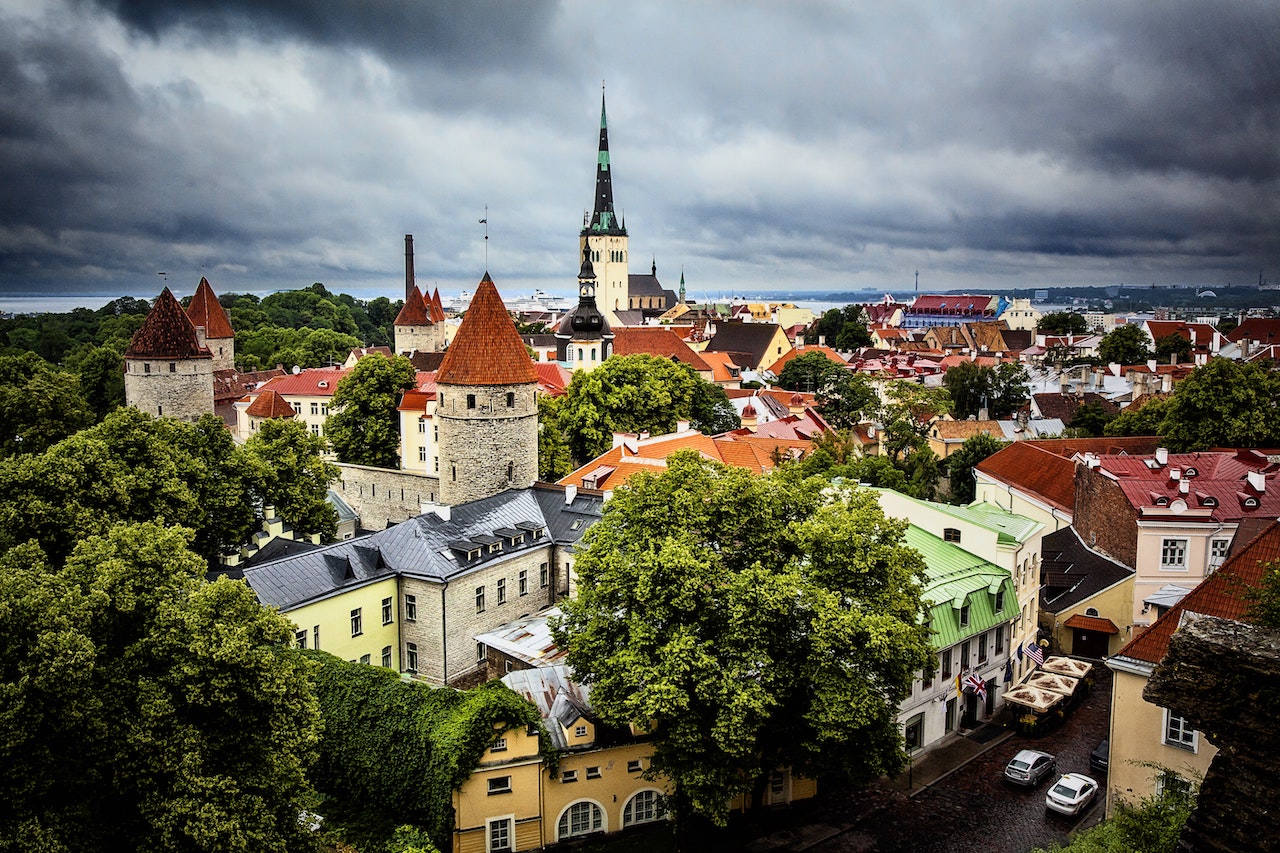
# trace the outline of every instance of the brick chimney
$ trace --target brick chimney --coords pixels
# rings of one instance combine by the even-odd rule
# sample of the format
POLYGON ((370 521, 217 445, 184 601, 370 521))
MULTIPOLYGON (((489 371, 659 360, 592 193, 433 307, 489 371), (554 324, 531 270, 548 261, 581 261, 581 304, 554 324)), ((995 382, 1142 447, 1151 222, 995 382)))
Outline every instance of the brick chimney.
POLYGON ((413 248, 413 238, 411 234, 405 234, 405 300, 408 301, 409 296, 415 285, 414 261, 413 248))

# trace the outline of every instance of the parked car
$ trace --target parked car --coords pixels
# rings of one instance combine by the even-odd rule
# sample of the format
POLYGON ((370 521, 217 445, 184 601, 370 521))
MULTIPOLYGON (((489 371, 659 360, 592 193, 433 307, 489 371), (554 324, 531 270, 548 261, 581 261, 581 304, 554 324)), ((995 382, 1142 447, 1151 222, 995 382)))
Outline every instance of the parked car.
POLYGON ((1091 770, 1103 774, 1107 774, 1109 767, 1109 739, 1104 739, 1093 751, 1090 756, 1089 763, 1091 770))
POLYGON ((1052 755, 1041 751, 1024 749, 1018 752, 1005 767, 1004 774, 1005 778, 1012 783, 1029 787, 1035 787, 1047 777, 1056 772, 1056 758, 1052 755))
POLYGON ((1078 814, 1092 801, 1098 790, 1098 783, 1092 778, 1076 773, 1067 773, 1060 777, 1056 783, 1050 787, 1046 795, 1046 808, 1069 816, 1078 814))

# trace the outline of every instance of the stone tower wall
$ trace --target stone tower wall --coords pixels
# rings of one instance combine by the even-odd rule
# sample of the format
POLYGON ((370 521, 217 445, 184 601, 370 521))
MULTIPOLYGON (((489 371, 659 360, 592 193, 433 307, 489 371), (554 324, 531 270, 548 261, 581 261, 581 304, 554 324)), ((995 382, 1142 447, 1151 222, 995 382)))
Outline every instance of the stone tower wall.
POLYGON ((578 260, 580 264, 584 245, 589 245, 592 252, 591 259, 597 278, 596 301, 598 308, 606 313, 629 309, 629 278, 628 237, 624 235, 593 234, 589 236, 580 236, 580 243, 578 260))
POLYGON ((440 323, 419 325, 398 325, 394 326, 395 346, 395 353, 400 354, 406 354, 414 351, 425 352, 442 352, 445 347, 445 335, 444 324, 440 323))
POLYGON ((197 420, 202 414, 214 412, 213 389, 213 359, 125 359, 125 397, 128 405, 155 416, 171 417, 181 420, 197 420))
POLYGON ((235 370, 235 338, 206 338, 205 344, 213 356, 213 370, 235 370))
POLYGON ((439 425, 440 483, 441 503, 452 505, 495 495, 509 488, 528 488, 537 478, 537 409, 534 383, 513 385, 476 386, 438 385, 435 417, 439 425))

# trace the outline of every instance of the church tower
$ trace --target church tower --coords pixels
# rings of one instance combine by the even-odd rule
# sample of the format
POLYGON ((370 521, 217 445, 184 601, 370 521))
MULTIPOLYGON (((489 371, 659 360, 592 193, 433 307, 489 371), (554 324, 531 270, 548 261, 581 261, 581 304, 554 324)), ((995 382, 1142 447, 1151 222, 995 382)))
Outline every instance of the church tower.
POLYGON ((206 278, 202 277, 186 311, 191 323, 203 331, 206 345, 213 357, 213 370, 235 370, 235 348, 234 333, 228 317, 206 278))
POLYGON ((213 413, 213 358, 203 339, 203 331, 197 329, 169 289, 165 287, 124 353, 125 371, 125 396, 127 404, 153 415, 194 421, 206 413, 213 413))
POLYGON ((598 307, 616 324, 616 312, 629 309, 628 239, 625 223, 619 220, 614 210, 605 104, 603 92, 594 203, 593 211, 580 234, 580 253, 587 249, 597 277, 596 300, 598 307))
POLYGON ((439 428, 439 475, 441 503, 454 505, 498 494, 507 489, 531 487, 537 476, 537 371, 487 271, 478 286, 461 324, 436 374, 437 404, 434 416, 439 428))
POLYGON ((604 361, 612 351, 612 343, 615 336, 607 320, 597 307, 596 298, 597 281, 591 258, 591 249, 584 247, 582 264, 578 278, 579 303, 561 322, 555 333, 557 349, 557 359, 575 371, 592 369, 604 361))

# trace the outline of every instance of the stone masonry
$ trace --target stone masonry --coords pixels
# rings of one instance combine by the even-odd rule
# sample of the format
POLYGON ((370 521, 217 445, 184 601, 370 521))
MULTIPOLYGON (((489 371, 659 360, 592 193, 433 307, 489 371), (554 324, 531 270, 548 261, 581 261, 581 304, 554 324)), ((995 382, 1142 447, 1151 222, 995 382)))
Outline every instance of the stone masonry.
POLYGON ((360 517, 362 527, 368 530, 379 530, 421 514, 423 505, 438 503, 441 485, 436 477, 418 472, 395 470, 349 464, 337 464, 341 474, 333 486, 360 517))
POLYGON ((439 426, 440 468, 439 472, 441 501, 451 505, 470 501, 496 494, 508 488, 528 488, 537 478, 537 410, 534 383, 510 385, 438 385, 436 417, 439 426))
POLYGON ((213 360, 207 358, 143 359, 125 358, 125 397, 128 405, 153 415, 193 421, 206 413, 214 413, 213 386, 213 360))

